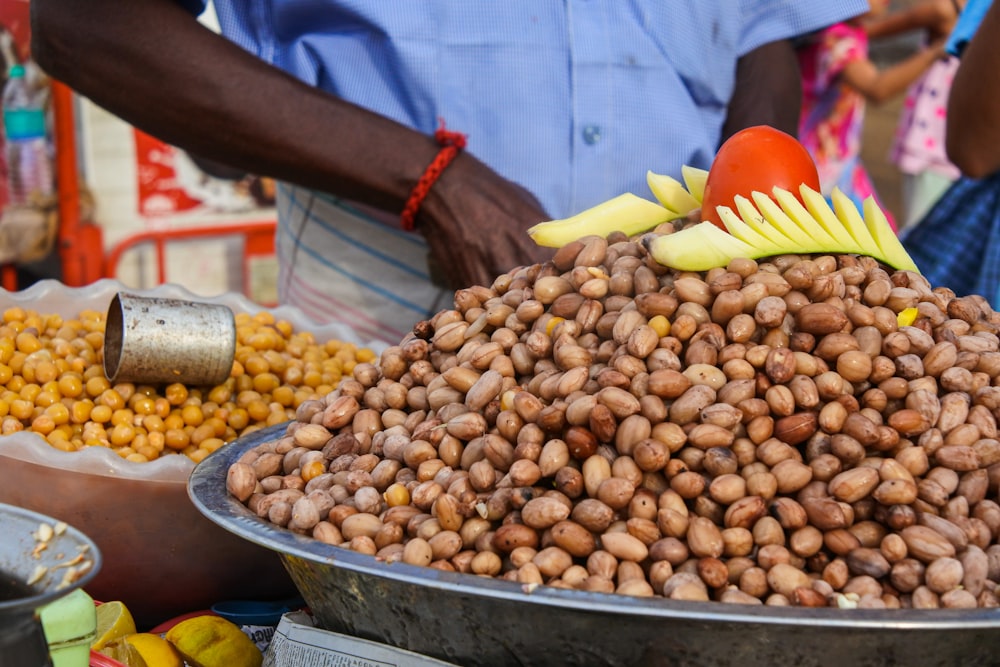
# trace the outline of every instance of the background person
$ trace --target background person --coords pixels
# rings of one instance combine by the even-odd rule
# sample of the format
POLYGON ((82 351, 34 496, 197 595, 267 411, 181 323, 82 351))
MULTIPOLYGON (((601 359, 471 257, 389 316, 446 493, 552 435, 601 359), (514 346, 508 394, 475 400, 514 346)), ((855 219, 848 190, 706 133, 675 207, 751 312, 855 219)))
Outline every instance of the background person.
MULTIPOLYGON (((866 197, 876 195, 874 187, 861 158, 861 143, 866 103, 880 104, 901 93, 945 53, 943 39, 891 66, 881 69, 869 58, 869 45, 864 22, 885 13, 888 0, 873 0, 870 11, 833 25, 802 41, 798 53, 803 82, 803 96, 798 135, 816 162, 823 194, 829 196, 836 186, 852 199, 859 208, 866 197)), ((897 224, 887 209, 883 208, 893 227, 897 224)))
MULTIPOLYGON (((945 133, 948 99, 953 78, 958 66, 958 58, 946 53, 934 62, 907 91, 890 151, 890 159, 902 175, 902 216, 898 223, 901 232, 920 220, 961 173, 948 159, 945 150, 945 133)), ((901 10, 891 12, 865 23, 865 29, 871 40, 916 31, 921 31, 925 48, 946 38, 953 30, 965 0, 921 0, 901 10)))

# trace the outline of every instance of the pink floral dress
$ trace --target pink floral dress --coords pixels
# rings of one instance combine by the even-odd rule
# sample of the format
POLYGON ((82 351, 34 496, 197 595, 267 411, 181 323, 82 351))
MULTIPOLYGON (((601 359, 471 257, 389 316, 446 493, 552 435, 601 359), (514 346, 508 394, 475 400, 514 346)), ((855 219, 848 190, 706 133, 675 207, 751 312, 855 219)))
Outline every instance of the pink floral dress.
MULTIPOLYGON (((860 210, 864 199, 875 194, 874 186, 860 158, 860 150, 866 99, 859 93, 841 82, 839 76, 850 62, 868 59, 868 38, 863 28, 845 23, 838 23, 818 32, 798 51, 803 87, 803 97, 799 128, 799 138, 812 155, 816 163, 823 193, 828 198, 836 186, 852 199, 860 210)), ((882 207, 894 228, 895 224, 889 212, 882 207)))
POLYGON ((945 149, 945 135, 947 103, 952 81, 959 65, 959 59, 952 56, 945 59, 936 61, 920 79, 910 87, 904 101, 900 121, 892 148, 891 157, 903 173, 916 174, 926 170, 934 171, 951 180, 957 179, 961 172, 948 160, 945 149))

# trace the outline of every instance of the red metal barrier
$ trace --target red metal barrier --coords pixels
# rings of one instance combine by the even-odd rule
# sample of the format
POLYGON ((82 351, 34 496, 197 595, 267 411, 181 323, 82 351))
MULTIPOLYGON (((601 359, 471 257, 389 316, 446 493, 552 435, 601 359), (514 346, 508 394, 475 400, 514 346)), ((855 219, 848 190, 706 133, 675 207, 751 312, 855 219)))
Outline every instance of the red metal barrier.
POLYGON ((118 267, 124 253, 141 245, 153 244, 157 266, 157 282, 161 284, 168 282, 165 257, 167 243, 181 241, 189 241, 194 239, 238 235, 244 236, 243 255, 243 274, 244 292, 249 298, 247 291, 249 266, 248 261, 251 257, 270 256, 274 254, 274 235, 276 222, 272 219, 235 224, 224 224, 142 232, 127 237, 118 243, 111 249, 106 258, 104 276, 110 278, 116 278, 118 267))

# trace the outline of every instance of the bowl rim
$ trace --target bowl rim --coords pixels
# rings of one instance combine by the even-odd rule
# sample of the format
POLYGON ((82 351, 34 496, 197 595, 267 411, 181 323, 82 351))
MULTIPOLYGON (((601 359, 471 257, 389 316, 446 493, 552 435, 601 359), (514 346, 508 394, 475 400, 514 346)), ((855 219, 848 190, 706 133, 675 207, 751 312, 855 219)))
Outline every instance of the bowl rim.
MULTIPOLYGON (((103 557, 99 547, 89 536, 71 524, 46 514, 8 503, 0 503, 0 515, 19 518, 36 526, 43 524, 53 525, 61 523, 66 523, 66 529, 62 536, 71 538, 79 546, 84 546, 91 561, 91 567, 71 584, 64 587, 49 587, 38 594, 27 597, 0 601, 0 615, 4 615, 24 609, 36 609, 63 597, 78 588, 83 588, 96 577, 103 565, 103 557)), ((67 558, 71 555, 63 549, 53 553, 63 553, 67 558)))
POLYGON ((737 605, 669 600, 662 597, 646 598, 564 589, 542 585, 528 591, 519 583, 399 563, 386 564, 371 556, 328 544, 274 525, 255 515, 226 491, 226 476, 230 465, 253 446, 281 437, 287 422, 251 433, 232 442, 208 456, 195 469, 188 481, 188 493, 195 507, 210 520, 242 538, 279 553, 282 559, 297 558, 317 566, 340 568, 364 575, 422 587, 429 587, 468 597, 511 601, 581 611, 663 619, 681 619, 716 624, 759 624, 808 627, 817 625, 865 630, 976 629, 1000 630, 1000 609, 968 609, 900 610, 815 608, 737 605))

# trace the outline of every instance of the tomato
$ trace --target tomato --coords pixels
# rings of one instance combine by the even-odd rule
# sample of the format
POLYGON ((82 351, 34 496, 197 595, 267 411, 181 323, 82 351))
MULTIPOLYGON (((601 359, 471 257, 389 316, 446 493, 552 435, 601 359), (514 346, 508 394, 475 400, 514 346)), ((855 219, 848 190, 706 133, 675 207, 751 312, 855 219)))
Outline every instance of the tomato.
POLYGON ((813 159, 806 148, 794 137, 772 127, 763 125, 746 128, 734 134, 723 143, 716 156, 707 176, 702 205, 702 218, 725 230, 725 226, 716 212, 716 206, 723 205, 735 209, 734 196, 740 195, 750 198, 752 191, 759 191, 769 195, 776 186, 790 191, 798 197, 799 185, 804 184, 818 191, 820 187, 818 173, 813 159))

